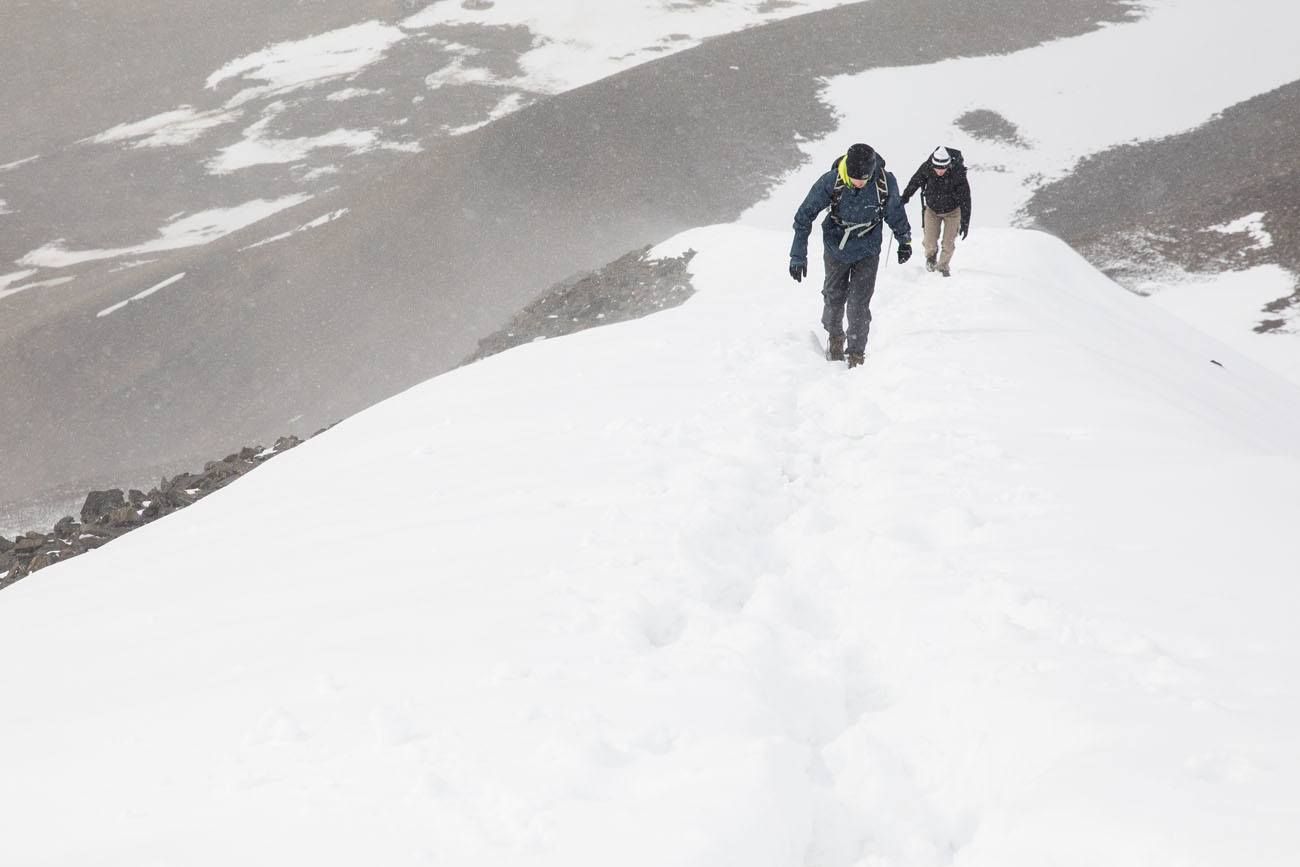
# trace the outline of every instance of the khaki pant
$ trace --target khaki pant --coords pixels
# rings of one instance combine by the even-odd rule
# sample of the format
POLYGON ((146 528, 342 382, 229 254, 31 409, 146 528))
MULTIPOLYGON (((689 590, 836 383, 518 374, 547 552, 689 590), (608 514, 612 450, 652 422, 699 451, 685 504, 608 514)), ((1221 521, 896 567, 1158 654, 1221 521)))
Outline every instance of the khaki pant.
POLYGON ((923 247, 927 260, 934 258, 939 248, 940 225, 943 225, 942 252, 938 259, 938 268, 943 269, 948 268, 953 255, 960 222, 961 210, 958 208, 943 214, 938 214, 927 206, 923 210, 924 229, 923 236, 923 247))

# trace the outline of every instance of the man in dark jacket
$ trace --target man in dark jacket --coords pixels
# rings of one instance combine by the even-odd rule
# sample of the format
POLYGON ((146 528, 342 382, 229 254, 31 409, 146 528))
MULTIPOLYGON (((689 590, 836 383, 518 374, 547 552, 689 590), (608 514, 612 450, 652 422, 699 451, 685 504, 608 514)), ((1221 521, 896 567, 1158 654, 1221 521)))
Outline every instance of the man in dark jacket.
POLYGON ((794 217, 795 235, 790 254, 789 275, 798 282, 807 274, 807 245, 813 222, 821 210, 831 209, 822 225, 825 264, 823 325, 828 335, 827 360, 846 360, 849 368, 862 364, 871 320, 869 305, 874 291, 882 240, 882 223, 888 223, 899 243, 898 262, 906 262, 911 255, 910 227, 893 174, 885 171, 885 161, 867 144, 852 144, 845 156, 836 159, 830 170, 814 184, 794 217), (847 333, 845 327, 846 309, 848 322, 847 333))
POLYGON ((940 146, 934 151, 928 160, 919 167, 902 194, 902 201, 905 205, 917 189, 922 190, 923 216, 923 247, 928 271, 938 270, 944 277, 950 276, 950 265, 958 234, 964 241, 968 231, 971 213, 971 195, 961 151, 940 146), (939 239, 941 226, 943 230, 941 253, 939 239))

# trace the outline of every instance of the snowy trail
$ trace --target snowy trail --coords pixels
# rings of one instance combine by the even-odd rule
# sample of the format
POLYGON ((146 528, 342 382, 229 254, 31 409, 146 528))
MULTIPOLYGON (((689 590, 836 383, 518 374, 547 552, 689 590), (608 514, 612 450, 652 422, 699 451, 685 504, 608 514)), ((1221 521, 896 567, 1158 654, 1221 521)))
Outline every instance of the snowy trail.
POLYGON ((360 414, 193 507, 5 591, 0 601, 0 658, 36 661, 0 668, 0 810, 15 821, 0 841, 0 862, 29 864, 205 864, 710 865, 1031 865, 1287 863, 1293 846, 1300 694, 1291 679, 1300 650, 1287 616, 1294 568, 1275 549, 1299 518, 1296 389, 1108 283, 1053 238, 1009 229, 973 236, 951 281, 892 264, 882 273, 866 367, 852 373, 818 359, 807 346, 820 306, 816 286, 782 280, 786 234, 724 226, 687 233, 663 251, 692 247, 697 296, 677 310, 510 351, 440 377, 360 414))

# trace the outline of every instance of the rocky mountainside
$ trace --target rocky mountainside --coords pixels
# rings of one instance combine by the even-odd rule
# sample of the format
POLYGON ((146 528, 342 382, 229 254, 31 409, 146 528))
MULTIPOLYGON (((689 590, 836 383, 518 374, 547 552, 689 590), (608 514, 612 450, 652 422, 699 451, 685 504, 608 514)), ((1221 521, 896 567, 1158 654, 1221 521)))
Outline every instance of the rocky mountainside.
POLYGON ((131 531, 188 506, 226 486, 271 458, 302 443, 295 435, 278 439, 272 447, 249 446, 218 461, 208 462, 201 473, 185 473, 161 480, 158 486, 148 491, 114 489, 89 492, 80 511, 80 521, 71 516, 64 517, 48 532, 30 531, 11 540, 0 535, 0 589, 44 568, 98 548, 131 531))

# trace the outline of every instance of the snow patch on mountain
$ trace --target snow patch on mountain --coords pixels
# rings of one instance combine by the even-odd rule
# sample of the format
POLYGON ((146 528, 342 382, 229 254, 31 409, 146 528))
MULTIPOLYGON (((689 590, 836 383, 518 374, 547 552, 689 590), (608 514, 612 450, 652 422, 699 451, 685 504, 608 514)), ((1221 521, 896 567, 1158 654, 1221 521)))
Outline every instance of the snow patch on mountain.
POLYGON ((238 110, 224 110, 198 111, 188 105, 136 122, 121 124, 85 140, 97 144, 107 144, 126 141, 133 141, 133 147, 171 147, 193 143, 207 131, 238 119, 243 114, 238 110))
MULTIPOLYGON (((52 278, 16 286, 10 289, 3 289, 3 277, 0 277, 0 300, 19 293, 33 289, 44 288, 62 285, 69 283, 76 279, 75 277, 52 278)), ((35 272, 24 272, 29 274, 35 272)))
POLYGON ((185 276, 185 271, 172 276, 134 295, 129 298, 98 312, 96 317, 101 318, 116 312, 134 302, 140 301, 182 280, 185 276))
POLYGON ((5 274, 0 274, 0 290, 3 290, 12 285, 26 279, 36 273, 34 268, 5 274))
POLYGON ((406 38, 408 34, 400 28, 373 20, 298 40, 275 44, 255 53, 230 61, 207 78, 206 87, 214 90, 225 82, 262 82, 258 86, 242 90, 227 103, 232 107, 272 94, 279 95, 353 75, 382 60, 389 49, 406 38))
POLYGON ((351 209, 341 208, 323 215, 289 231, 269 237, 239 249, 241 252, 270 244, 290 237, 296 234, 325 225, 345 215, 351 209))
POLYGON ((519 61, 526 74, 514 84, 524 90, 546 93, 563 92, 609 76, 643 62, 693 47, 707 38, 794 16, 846 5, 854 0, 684 0, 677 2, 638 0, 621 4, 616 14, 594 14, 591 5, 583 0, 553 0, 544 4, 515 0, 498 0, 488 3, 464 3, 441 0, 402 21, 402 26, 413 30, 448 25, 525 26, 534 36, 534 46, 519 61))
POLYGON ((209 243, 239 230, 274 214, 310 200, 311 195, 297 194, 271 200, 259 199, 229 208, 216 208, 176 219, 163 226, 157 239, 128 247, 101 249, 69 249, 62 239, 38 248, 19 260, 18 264, 46 268, 62 268, 87 262, 173 250, 209 243))
MULTIPOLYGON (((1084 157, 1136 139, 1156 139, 1199 126, 1227 107, 1300 77, 1300 54, 1290 49, 1288 22, 1300 26, 1300 7, 1280 8, 1274 0, 1246 0, 1228 23, 1219 0, 1149 0, 1140 20, 1009 54, 946 61, 921 66, 884 68, 829 80, 825 99, 840 110, 841 126, 832 136, 802 145, 811 154, 822 154, 850 136, 868 141, 887 158, 900 179, 909 177, 939 143, 955 146, 967 152, 977 209, 974 225, 1013 225, 1033 189, 1045 180, 1065 174, 1084 157), (1022 144, 977 138, 958 123, 974 107, 993 111, 1016 125, 1022 144), (1266 29, 1246 23, 1272 21, 1266 29)), ((800 173, 810 182, 826 168, 816 159, 800 173)), ((1125 190, 1115 189, 1097 194, 1124 197, 1125 190)))
POLYGON ((414 152, 421 150, 419 143, 397 143, 384 141, 377 130, 338 129, 315 136, 280 138, 267 133, 284 107, 276 105, 268 108, 263 118, 245 130, 243 140, 233 145, 223 148, 206 165, 212 174, 221 175, 256 166, 297 163, 316 150, 340 149, 351 154, 358 154, 378 149, 414 152))
POLYGON ((462 135, 483 127, 522 108, 527 102, 527 97, 518 93, 511 93, 502 98, 483 120, 476 123, 455 127, 449 127, 447 132, 451 135, 462 135))
POLYGON ((33 156, 0 165, 0 172, 9 171, 24 165, 40 159, 40 155, 35 155, 33 156))
POLYGON ((1257 211, 1226 223, 1209 227, 1211 231, 1215 231, 1224 234, 1247 234, 1254 242, 1253 246, 1245 249, 1266 249, 1273 246, 1273 239, 1271 235, 1264 227, 1263 222, 1267 212, 1257 211))

